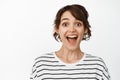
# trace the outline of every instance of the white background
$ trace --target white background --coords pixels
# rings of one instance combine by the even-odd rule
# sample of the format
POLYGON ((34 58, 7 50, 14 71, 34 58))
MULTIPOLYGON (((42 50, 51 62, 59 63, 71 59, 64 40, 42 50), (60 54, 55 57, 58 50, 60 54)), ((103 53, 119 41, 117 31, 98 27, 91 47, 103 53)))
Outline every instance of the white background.
POLYGON ((88 52, 92 54, 103 58, 109 70, 112 80, 119 80, 120 66, 120 14, 120 1, 118 0, 42 0, 0 0, 0 80, 29 80, 30 75, 33 62, 34 59, 44 53, 51 52, 52 52, 59 49, 61 45, 61 43, 56 42, 53 37, 52 35, 53 31, 53 24, 55 16, 58 10, 62 7, 68 4, 73 4, 77 3, 82 5, 85 6, 90 15, 89 20, 90 23, 92 28, 92 36, 90 40, 88 41, 83 41, 81 46, 83 51, 88 52))

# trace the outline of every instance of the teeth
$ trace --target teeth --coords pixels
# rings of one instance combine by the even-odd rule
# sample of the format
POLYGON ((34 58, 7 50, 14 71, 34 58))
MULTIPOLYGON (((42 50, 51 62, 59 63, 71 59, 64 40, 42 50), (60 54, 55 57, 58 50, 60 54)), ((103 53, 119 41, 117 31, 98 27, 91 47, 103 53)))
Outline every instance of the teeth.
POLYGON ((75 35, 73 36, 68 36, 66 37, 72 38, 76 38, 78 36, 75 35))

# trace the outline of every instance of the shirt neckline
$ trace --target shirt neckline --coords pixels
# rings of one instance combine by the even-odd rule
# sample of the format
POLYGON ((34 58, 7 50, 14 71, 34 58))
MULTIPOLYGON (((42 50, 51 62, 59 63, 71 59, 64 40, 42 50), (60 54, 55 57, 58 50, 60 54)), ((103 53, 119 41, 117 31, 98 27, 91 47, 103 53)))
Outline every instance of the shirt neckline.
POLYGON ((53 53, 56 60, 60 62, 58 63, 68 66, 74 66, 78 64, 83 63, 84 58, 85 58, 86 55, 83 51, 83 57, 78 61, 74 63, 66 63, 59 59, 56 54, 56 51, 53 53))

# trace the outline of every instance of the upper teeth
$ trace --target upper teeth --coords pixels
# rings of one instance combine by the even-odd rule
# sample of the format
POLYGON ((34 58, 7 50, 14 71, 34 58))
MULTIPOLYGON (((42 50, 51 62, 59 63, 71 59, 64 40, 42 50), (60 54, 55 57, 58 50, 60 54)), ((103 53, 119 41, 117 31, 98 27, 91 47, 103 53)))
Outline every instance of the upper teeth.
POLYGON ((66 37, 73 38, 78 37, 76 36, 68 36, 66 37))

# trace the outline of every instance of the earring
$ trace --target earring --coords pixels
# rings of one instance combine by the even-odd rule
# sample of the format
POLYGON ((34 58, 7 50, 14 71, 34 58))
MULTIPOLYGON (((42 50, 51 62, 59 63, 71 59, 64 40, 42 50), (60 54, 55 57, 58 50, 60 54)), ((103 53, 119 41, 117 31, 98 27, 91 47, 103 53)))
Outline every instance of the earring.
POLYGON ((89 40, 89 36, 88 33, 84 33, 83 38, 83 40, 89 40))
POLYGON ((59 33, 57 37, 60 42, 62 42, 61 37, 60 39, 60 35, 59 33))
POLYGON ((87 39, 86 38, 86 33, 84 33, 83 36, 83 40, 87 39))
POLYGON ((60 35, 58 33, 58 39, 60 39, 60 35))

